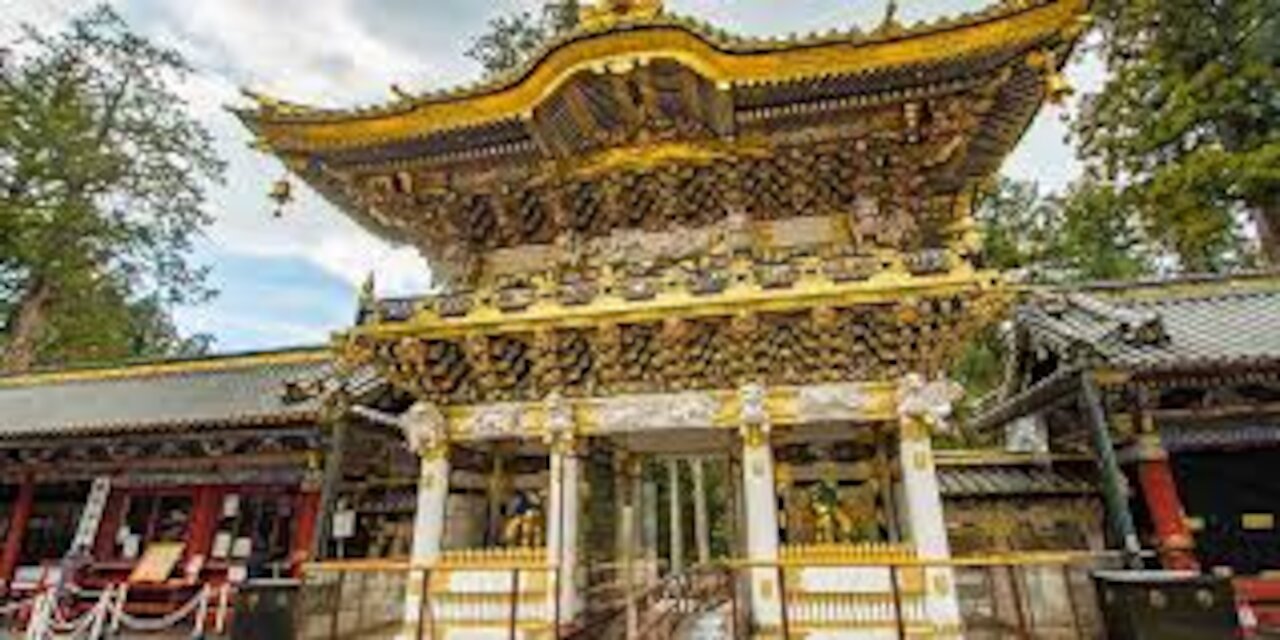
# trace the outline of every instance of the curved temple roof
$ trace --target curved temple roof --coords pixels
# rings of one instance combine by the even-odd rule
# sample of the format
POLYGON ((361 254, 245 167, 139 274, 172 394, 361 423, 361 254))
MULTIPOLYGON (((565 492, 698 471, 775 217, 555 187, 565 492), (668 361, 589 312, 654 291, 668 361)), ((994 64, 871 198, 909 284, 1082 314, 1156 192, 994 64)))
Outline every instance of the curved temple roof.
POLYGON ((236 111, 264 148, 365 228, 393 242, 411 242, 427 257, 442 282, 469 285, 489 270, 483 257, 518 248, 541 248, 539 270, 555 260, 555 249, 636 229, 681 234, 692 228, 714 228, 734 214, 757 220, 854 215, 863 224, 888 228, 890 214, 918 218, 939 232, 900 241, 876 239, 894 251, 914 243, 940 250, 961 211, 960 193, 996 171, 1046 98, 1060 93, 1057 72, 1086 26, 1089 0, 1009 0, 977 13, 908 28, 890 19, 870 33, 848 32, 780 41, 733 38, 690 20, 664 15, 658 0, 607 0, 605 7, 585 10, 581 27, 548 45, 521 68, 481 84, 425 96, 399 95, 392 103, 366 108, 321 110, 256 95, 257 107, 236 111), (799 193, 816 193, 821 203, 802 202, 799 193))
POLYGON ((583 69, 622 68, 656 58, 671 58, 691 68, 723 89, 850 75, 868 75, 906 67, 927 67, 948 61, 1052 40, 1069 43, 1082 32, 1089 0, 1028 0, 1003 2, 980 12, 908 27, 889 22, 869 34, 855 31, 784 40, 735 38, 694 20, 644 11, 588 21, 576 31, 553 42, 520 69, 477 84, 421 96, 399 95, 395 101, 382 105, 350 109, 328 109, 301 105, 251 93, 258 107, 234 110, 268 147, 278 152, 330 149, 372 144, 515 119, 528 119, 533 108, 583 69))

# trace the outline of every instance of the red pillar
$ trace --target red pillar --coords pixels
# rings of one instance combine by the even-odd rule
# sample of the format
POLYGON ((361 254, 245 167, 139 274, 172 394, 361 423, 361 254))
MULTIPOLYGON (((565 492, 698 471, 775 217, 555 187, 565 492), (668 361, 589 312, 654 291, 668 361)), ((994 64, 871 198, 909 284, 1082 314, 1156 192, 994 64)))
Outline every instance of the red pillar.
POLYGON ((94 558, 98 560, 111 560, 116 558, 116 538, 120 527, 126 516, 124 512, 128 504, 128 490, 124 488, 113 486, 109 495, 98 530, 93 552, 94 558))
POLYGON ((295 499, 296 524, 292 541, 291 568, 295 577, 300 576, 302 565, 310 559, 313 542, 317 529, 321 500, 319 491, 306 488, 299 492, 295 499))
POLYGON ((3 550, 0 554, 0 581, 7 585, 12 581, 20 556, 23 540, 32 512, 34 504, 35 482, 34 476, 28 472, 22 479, 14 505, 8 534, 4 542, 3 550))
POLYGON ((1157 436, 1146 435, 1139 444, 1138 479, 1157 537, 1161 562, 1165 569, 1199 571, 1199 565, 1193 552, 1194 542, 1188 526, 1168 457, 1157 436))
POLYGON ((211 550, 220 515, 223 492, 220 487, 202 486, 196 488, 193 498, 192 518, 189 527, 185 555, 188 559, 197 555, 203 556, 207 560, 211 550))

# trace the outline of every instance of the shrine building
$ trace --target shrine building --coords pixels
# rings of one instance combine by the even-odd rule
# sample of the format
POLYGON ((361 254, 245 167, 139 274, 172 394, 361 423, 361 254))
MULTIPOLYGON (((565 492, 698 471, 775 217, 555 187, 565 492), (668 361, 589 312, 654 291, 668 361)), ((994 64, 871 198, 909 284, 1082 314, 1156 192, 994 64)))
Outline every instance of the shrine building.
POLYGON ((747 39, 666 11, 659 0, 611 0, 583 7, 578 27, 546 44, 521 67, 464 87, 343 109, 312 107, 255 93, 237 113, 259 147, 373 234, 422 252, 440 289, 417 299, 380 299, 366 290, 355 324, 321 348, 0 379, 0 523, 7 523, 0 572, 7 591, 51 582, 47 574, 72 547, 94 550, 88 572, 104 586, 126 580, 149 544, 180 544, 184 564, 161 583, 138 587, 137 612, 170 613, 201 585, 246 585, 256 578, 305 576, 307 590, 327 597, 300 608, 298 637, 413 638, 667 637, 711 613, 709 637, 960 638, 985 627, 1088 637, 1100 623, 1068 551, 1088 556, 1124 545, 1107 537, 1094 458, 1086 451, 943 451, 961 390, 945 374, 971 336, 1007 313, 1015 294, 1003 276, 982 266, 972 204, 1042 107, 1070 91, 1059 72, 1088 23, 1088 0, 1026 0, 918 25, 902 25, 891 11, 876 28, 779 39, 747 39))
POLYGON ((641 504, 637 460, 723 456, 739 513, 731 539, 746 574, 750 628, 759 637, 834 630, 846 637, 880 637, 897 632, 949 638, 963 633, 931 435, 946 433, 956 387, 942 375, 969 335, 1000 312, 1008 297, 998 273, 981 268, 971 209, 974 191, 994 174, 1044 102, 1066 91, 1058 70, 1087 25, 1086 0, 1044 0, 996 5, 982 12, 909 27, 889 15, 878 28, 777 40, 744 39, 666 12, 658 0, 587 5, 577 28, 547 45, 520 68, 465 87, 352 108, 319 108, 251 93, 257 105, 237 112, 262 149, 376 235, 418 248, 442 286, 436 296, 371 303, 360 323, 334 340, 339 373, 374 370, 403 394, 405 405, 357 412, 400 429, 422 459, 402 636, 460 637, 513 625, 532 637, 573 627, 591 612, 589 565, 612 562, 632 574, 629 540, 644 534, 633 511, 641 504), (475 495, 458 466, 484 469, 521 501, 499 532, 450 515, 492 513, 492 496, 475 495), (582 546, 587 525, 596 541, 612 531, 616 550, 582 546), (516 613, 483 604, 485 594, 518 602, 516 613), (607 495, 615 512, 594 503, 607 495))

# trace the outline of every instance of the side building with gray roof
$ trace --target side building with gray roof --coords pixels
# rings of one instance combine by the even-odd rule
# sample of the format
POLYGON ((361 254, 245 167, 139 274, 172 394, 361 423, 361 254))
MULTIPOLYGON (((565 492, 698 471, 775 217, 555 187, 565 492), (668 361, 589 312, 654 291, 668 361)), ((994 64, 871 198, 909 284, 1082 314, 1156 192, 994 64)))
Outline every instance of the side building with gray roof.
POLYGON ((1135 559, 1150 550, 1164 568, 1230 571, 1242 576, 1280 570, 1280 482, 1273 470, 1280 466, 1280 275, 1261 274, 1038 291, 1015 310, 1010 335, 1013 352, 1002 396, 971 424, 977 431, 1001 432, 1012 441, 1043 441, 1054 454, 1087 455, 1096 461, 1107 505, 1111 547, 1126 549, 1135 559))

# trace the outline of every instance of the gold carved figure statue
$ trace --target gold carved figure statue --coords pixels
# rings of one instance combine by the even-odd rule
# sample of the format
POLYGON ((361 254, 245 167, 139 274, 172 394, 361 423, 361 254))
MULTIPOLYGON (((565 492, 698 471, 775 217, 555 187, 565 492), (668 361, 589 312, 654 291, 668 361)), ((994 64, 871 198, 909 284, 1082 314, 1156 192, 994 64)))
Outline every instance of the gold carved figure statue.
POLYGON ((535 493, 520 492, 515 496, 510 513, 507 518, 502 533, 502 539, 505 546, 531 548, 543 546, 545 542, 544 532, 545 524, 545 518, 540 500, 535 493))
POLYGON ((814 542, 818 544, 832 544, 852 541, 855 536, 854 520, 848 509, 841 503, 838 488, 833 482, 822 482, 812 490, 811 501, 813 520, 814 542))

